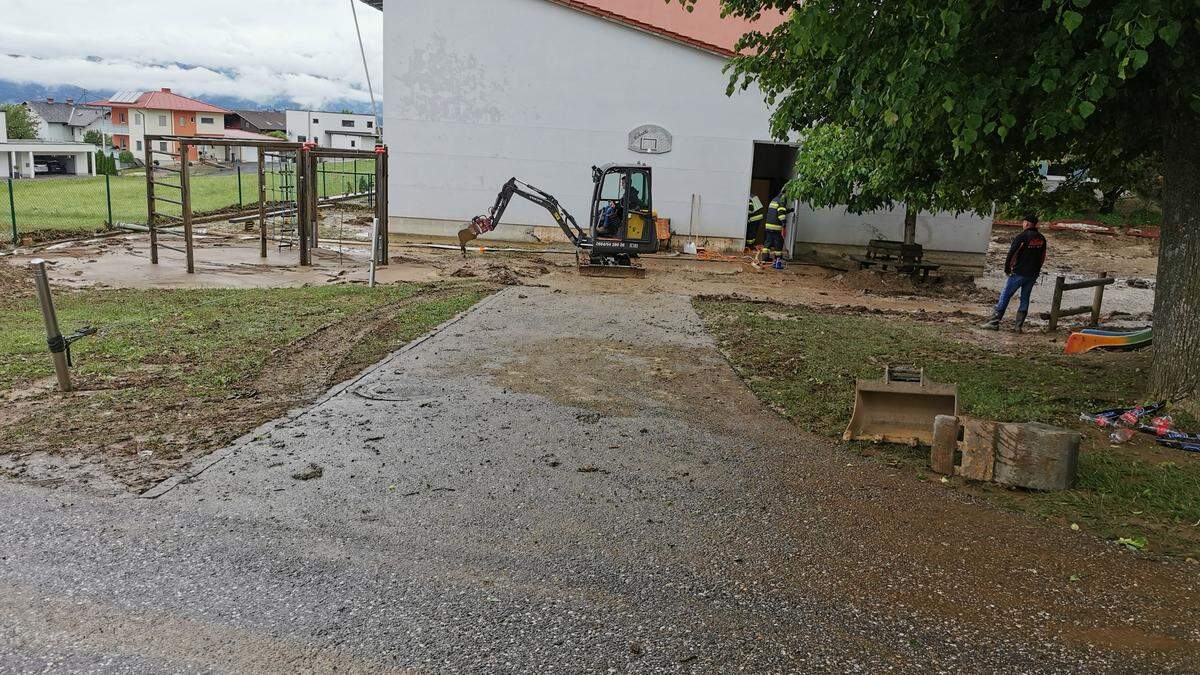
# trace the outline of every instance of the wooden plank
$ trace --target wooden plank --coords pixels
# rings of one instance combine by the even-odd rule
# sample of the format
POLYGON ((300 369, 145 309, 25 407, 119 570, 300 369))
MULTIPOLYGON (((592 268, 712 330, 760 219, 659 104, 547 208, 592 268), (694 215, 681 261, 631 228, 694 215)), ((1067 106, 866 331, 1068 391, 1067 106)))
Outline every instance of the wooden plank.
POLYGON ((1106 271, 1101 277, 1094 279, 1080 281, 1076 282, 1064 283, 1063 288, 1064 291, 1079 290, 1096 287, 1102 287, 1116 283, 1116 278, 1108 276, 1106 271))

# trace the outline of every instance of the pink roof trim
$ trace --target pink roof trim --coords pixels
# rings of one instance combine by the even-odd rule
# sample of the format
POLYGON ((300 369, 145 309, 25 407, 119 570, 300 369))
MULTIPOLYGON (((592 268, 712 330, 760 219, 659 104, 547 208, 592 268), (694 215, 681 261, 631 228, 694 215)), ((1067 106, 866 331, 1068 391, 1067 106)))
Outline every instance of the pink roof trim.
POLYGON ((779 14, 763 15, 756 23, 733 17, 721 17, 720 0, 698 0, 691 14, 676 2, 667 3, 662 0, 549 0, 552 2, 603 18, 624 24, 727 57, 735 56, 734 45, 744 33, 754 30, 765 32, 772 30, 784 21, 784 16, 779 14))

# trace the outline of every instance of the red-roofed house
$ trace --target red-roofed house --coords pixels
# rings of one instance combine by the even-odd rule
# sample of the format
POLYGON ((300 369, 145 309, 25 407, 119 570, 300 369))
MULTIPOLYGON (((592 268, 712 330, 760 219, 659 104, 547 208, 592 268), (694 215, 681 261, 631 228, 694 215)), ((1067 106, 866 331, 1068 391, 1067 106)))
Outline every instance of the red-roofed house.
MULTIPOLYGON (((582 222, 587 222, 593 164, 641 162, 653 167, 653 207, 672 222, 673 229, 717 248, 740 249, 746 236, 747 206, 752 196, 768 203, 794 174, 796 146, 771 137, 770 108, 755 86, 727 97, 728 74, 723 71, 740 36, 750 29, 769 31, 783 24, 783 15, 764 16, 756 23, 721 16, 719 0, 699 0, 690 14, 676 2, 645 0, 361 0, 384 11, 384 130, 390 150, 390 227, 392 231, 453 236, 463 223, 490 207, 501 184, 514 175, 554 194, 582 222)), ((792 251, 861 252, 871 238, 901 239, 903 235, 903 211, 853 215, 842 209, 810 210, 799 204, 787 237, 792 251)), ((936 261, 939 251, 966 252, 965 264, 982 270, 991 225, 976 219, 920 215, 917 238, 936 261)), ((533 205, 514 201, 505 216, 508 223, 487 237, 543 240, 562 235, 549 215, 533 205)))
MULTIPOLYGON (((175 93, 166 87, 159 91, 145 92, 127 91, 119 92, 105 100, 92 102, 87 105, 107 107, 111 109, 111 122, 115 147, 132 151, 140 159, 143 155, 146 135, 165 135, 225 137, 224 116, 229 110, 175 93)), ((179 153, 176 144, 160 140, 156 151, 179 153)), ((190 159, 197 160, 201 154, 208 155, 212 149, 192 146, 190 159)), ((174 158, 164 155, 156 155, 155 160, 161 163, 174 163, 174 158)))

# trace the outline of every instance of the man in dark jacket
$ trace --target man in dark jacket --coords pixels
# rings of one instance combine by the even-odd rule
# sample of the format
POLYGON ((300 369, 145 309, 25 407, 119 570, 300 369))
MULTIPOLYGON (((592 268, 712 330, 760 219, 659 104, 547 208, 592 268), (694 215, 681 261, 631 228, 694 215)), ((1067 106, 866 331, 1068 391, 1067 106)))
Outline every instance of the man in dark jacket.
POLYGON ((1023 231, 1013 242, 1005 262, 1005 270, 1008 280, 991 318, 981 327, 997 331, 1010 300, 1020 290, 1020 302, 1014 329, 1017 333, 1021 331, 1029 309, 1031 293, 1041 271, 1047 252, 1047 241, 1037 228, 1038 219, 1036 215, 1026 215, 1023 220, 1023 231))

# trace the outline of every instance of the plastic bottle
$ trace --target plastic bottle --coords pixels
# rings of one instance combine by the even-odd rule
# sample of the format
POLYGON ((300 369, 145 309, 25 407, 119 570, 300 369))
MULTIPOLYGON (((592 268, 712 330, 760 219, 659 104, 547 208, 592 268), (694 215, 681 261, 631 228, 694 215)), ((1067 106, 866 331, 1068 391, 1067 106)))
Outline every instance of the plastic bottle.
POLYGON ((1079 414, 1079 418, 1080 422, 1089 422, 1098 426, 1112 426, 1112 418, 1103 414, 1093 414, 1084 412, 1079 414))
POLYGON ((1122 414, 1118 419, 1123 425, 1131 427, 1136 426, 1141 418, 1147 413, 1147 407, 1140 405, 1138 405, 1122 414))
POLYGON ((1111 444, 1118 445, 1123 444, 1128 442, 1136 436, 1136 432, 1134 430, 1127 428, 1118 428, 1110 434, 1109 439, 1111 444))

